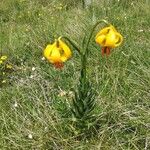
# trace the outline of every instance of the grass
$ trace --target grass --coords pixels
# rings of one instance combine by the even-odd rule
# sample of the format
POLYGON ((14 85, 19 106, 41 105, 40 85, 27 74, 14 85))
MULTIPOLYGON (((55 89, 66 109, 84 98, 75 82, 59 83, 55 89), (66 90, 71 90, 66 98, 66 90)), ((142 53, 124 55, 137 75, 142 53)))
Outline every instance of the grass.
POLYGON ((146 150, 150 149, 150 114, 149 110, 150 106, 150 73, 149 69, 150 65, 150 46, 149 42, 150 38, 149 34, 150 32, 150 9, 149 1, 143 0, 133 0, 121 1, 113 0, 101 1, 95 0, 91 7, 83 9, 79 0, 77 4, 70 1, 64 1, 32 0, 3 0, 0 2, 1 30, 0 34, 1 48, 2 52, 8 56, 10 60, 14 65, 15 71, 11 74, 10 85, 3 86, 0 90, 0 149, 5 150, 24 150, 28 149, 47 150, 55 149, 72 150, 99 150, 146 150), (75 51, 72 59, 66 63, 63 70, 56 70, 47 62, 42 60, 42 52, 46 45, 51 42, 58 36, 63 35, 70 37, 77 43, 81 44, 81 40, 84 36, 89 34, 89 31, 94 23, 100 19, 106 19, 117 27, 124 37, 124 42, 122 46, 116 49, 107 60, 101 56, 99 47, 94 42, 94 36, 90 46, 91 52, 88 67, 88 72, 94 88, 97 94, 96 100, 97 104, 96 111, 98 115, 98 126, 89 136, 81 135, 73 128, 73 124, 66 118, 71 116, 70 111, 70 105, 73 95, 72 91, 77 86, 80 68, 80 59, 78 55, 75 51))

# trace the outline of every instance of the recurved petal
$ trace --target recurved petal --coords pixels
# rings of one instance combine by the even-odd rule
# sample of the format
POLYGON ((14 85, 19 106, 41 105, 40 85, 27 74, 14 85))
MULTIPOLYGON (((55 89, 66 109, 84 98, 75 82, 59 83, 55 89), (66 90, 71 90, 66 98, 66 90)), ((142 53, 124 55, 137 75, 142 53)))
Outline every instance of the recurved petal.
POLYGON ((97 43, 101 45, 102 46, 104 46, 106 41, 105 37, 106 39, 106 36, 104 35, 99 35, 101 36, 97 36, 95 40, 96 42, 97 43))
POLYGON ((51 54, 48 59, 51 63, 61 62, 60 49, 58 48, 53 48, 51 54))
POLYGON ((49 46, 48 44, 46 48, 45 48, 43 53, 44 57, 48 59, 50 55, 52 50, 54 47, 54 45, 49 44, 49 46))
POLYGON ((66 56, 62 56, 61 59, 62 63, 63 62, 67 61, 68 58, 66 56))
POLYGON ((106 27, 101 30, 97 33, 96 38, 101 35, 105 35, 109 33, 109 31, 113 28, 110 26, 108 27, 106 27))
POLYGON ((117 31, 113 25, 110 25, 110 29, 114 31, 114 32, 118 32, 117 31))
POLYGON ((60 47, 64 52, 62 55, 62 57, 66 57, 67 59, 71 58, 72 54, 72 53, 69 47, 60 39, 58 39, 60 47))
POLYGON ((110 47, 113 48, 117 46, 115 46, 116 40, 116 31, 115 33, 112 29, 106 37, 106 41, 104 46, 110 47))
POLYGON ((123 43, 123 38, 121 34, 117 32, 116 35, 116 40, 115 45, 117 48, 120 44, 121 46, 122 41, 123 43))

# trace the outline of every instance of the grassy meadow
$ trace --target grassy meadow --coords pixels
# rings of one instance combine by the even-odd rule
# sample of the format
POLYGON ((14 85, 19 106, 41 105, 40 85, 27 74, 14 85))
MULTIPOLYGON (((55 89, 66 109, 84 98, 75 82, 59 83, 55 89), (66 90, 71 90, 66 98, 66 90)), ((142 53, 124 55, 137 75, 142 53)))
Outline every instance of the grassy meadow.
POLYGON ((80 0, 72 1, 74 0, 0 0, 0 50, 1 54, 6 55, 13 66, 13 71, 10 75, 6 84, 0 87, 0 150, 150 150, 150 1, 146 0, 94 0, 90 6, 83 8, 80 0), (101 47, 95 43, 94 37, 99 30, 104 24, 101 25, 96 29, 89 47, 90 51, 88 62, 88 75, 96 92, 96 105, 95 112, 97 115, 97 127, 87 135, 81 134, 76 130, 70 120, 71 116, 70 110, 72 99, 74 96, 73 90, 77 87, 80 70, 80 57, 73 47, 69 47, 73 50, 73 56, 70 60, 66 62, 63 69, 56 69, 47 61, 43 59, 43 49, 56 38, 63 35, 68 37, 80 45, 84 37, 89 35, 93 25, 100 19, 105 19, 114 25, 124 38, 123 44, 114 50, 108 58, 101 56, 101 47))

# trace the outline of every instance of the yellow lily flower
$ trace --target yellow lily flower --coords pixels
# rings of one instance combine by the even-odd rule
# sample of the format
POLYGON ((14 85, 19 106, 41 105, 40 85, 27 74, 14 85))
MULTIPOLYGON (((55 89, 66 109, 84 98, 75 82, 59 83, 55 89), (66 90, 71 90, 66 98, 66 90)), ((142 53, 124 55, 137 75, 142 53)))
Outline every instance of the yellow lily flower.
POLYGON ((119 33, 117 31, 111 24, 109 27, 106 27, 99 31, 97 34, 95 39, 96 43, 97 43, 103 47, 102 50, 102 55, 106 54, 107 55, 111 54, 110 53, 110 49, 113 48, 117 47, 122 44, 123 39, 122 35, 119 33))
POLYGON ((46 49, 44 50, 44 54, 43 52, 45 58, 57 68, 61 68, 63 67, 63 63, 69 59, 70 57, 71 59, 72 53, 69 47, 59 38, 60 39, 54 40, 56 41, 52 44, 47 45, 46 49))

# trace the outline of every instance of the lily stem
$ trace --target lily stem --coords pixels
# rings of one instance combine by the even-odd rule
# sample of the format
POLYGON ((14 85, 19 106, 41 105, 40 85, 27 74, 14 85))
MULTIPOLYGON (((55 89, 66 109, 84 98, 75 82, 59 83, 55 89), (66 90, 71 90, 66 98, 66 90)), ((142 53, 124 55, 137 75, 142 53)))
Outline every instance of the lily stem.
POLYGON ((71 40, 67 37, 64 36, 60 38, 67 40, 76 50, 77 50, 80 55, 81 55, 81 49, 71 40))
POLYGON ((86 71, 87 65, 88 51, 89 51, 88 48, 90 41, 92 37, 93 33, 95 29, 99 24, 103 22, 104 23, 108 25, 110 24, 105 20, 103 19, 99 21, 93 26, 93 27, 90 33, 89 37, 87 41, 87 43, 85 47, 85 50, 83 46, 84 51, 83 52, 81 55, 81 74, 80 78, 81 82, 81 86, 83 87, 84 90, 86 82, 88 82, 87 73, 87 69, 86 71))
POLYGON ((81 86, 84 86, 87 80, 86 65, 87 67, 87 56, 83 54, 81 56, 81 77, 79 78, 83 79, 81 84, 84 84, 81 86))
POLYGON ((91 39, 94 31, 97 26, 101 23, 103 22, 104 23, 108 25, 110 25, 106 20, 102 19, 103 20, 98 21, 93 27, 91 31, 88 39, 87 42, 85 49, 85 52, 83 53, 88 53, 88 47, 91 39))

